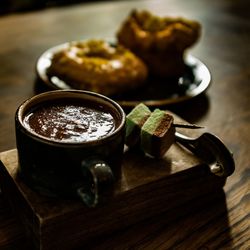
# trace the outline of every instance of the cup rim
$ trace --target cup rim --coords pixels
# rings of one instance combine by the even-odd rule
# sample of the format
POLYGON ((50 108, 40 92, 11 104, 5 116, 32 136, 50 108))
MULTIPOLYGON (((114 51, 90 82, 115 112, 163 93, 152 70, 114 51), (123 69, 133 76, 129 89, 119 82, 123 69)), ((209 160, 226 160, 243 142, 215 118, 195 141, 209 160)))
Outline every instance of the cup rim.
POLYGON ((25 100, 18 108, 15 115, 16 119, 17 122, 21 125, 21 129, 30 136, 35 139, 50 144, 60 146, 74 146, 93 145, 101 143, 112 138, 118 134, 125 126, 126 120, 126 115, 124 111, 120 105, 116 102, 110 98, 101 94, 94 92, 83 90, 73 90, 67 89, 69 90, 54 90, 41 93, 33 96, 25 100), (119 124, 115 130, 109 134, 106 135, 96 140, 90 141, 71 142, 59 141, 52 140, 36 133, 34 133, 26 128, 24 125, 23 120, 23 115, 27 106, 27 105, 36 100, 38 100, 49 95, 50 96, 56 95, 58 93, 66 93, 68 92, 74 94, 74 93, 79 94, 83 94, 100 98, 105 101, 112 104, 121 116, 121 120, 119 124))

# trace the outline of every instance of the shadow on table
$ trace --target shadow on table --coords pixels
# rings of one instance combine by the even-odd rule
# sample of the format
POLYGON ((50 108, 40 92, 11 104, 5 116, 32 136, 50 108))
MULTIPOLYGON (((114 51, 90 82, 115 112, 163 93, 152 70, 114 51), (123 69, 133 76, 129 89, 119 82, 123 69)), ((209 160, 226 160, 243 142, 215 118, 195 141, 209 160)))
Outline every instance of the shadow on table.
MULTIPOLYGON (((167 106, 161 106, 161 109, 166 109, 171 111, 175 113, 184 119, 191 123, 198 123, 204 115, 208 112, 209 108, 210 105, 208 96, 204 93, 202 94, 197 96, 191 99, 175 104, 171 104, 167 106)), ((35 94, 38 94, 43 92, 53 90, 46 85, 38 78, 36 78, 35 81, 34 86, 34 90, 35 94)), ((128 113, 131 109, 124 108, 125 112, 128 113)))
POLYGON ((47 91, 51 91, 52 89, 50 88, 45 84, 37 77, 34 80, 34 93, 37 94, 42 93, 47 91))
POLYGON ((209 98, 205 93, 202 94, 194 98, 189 100, 182 103, 181 103, 167 107, 170 110, 174 113, 181 117, 185 120, 191 123, 196 123, 198 124, 202 117, 206 115, 206 114, 209 110, 210 106, 210 102, 209 98))

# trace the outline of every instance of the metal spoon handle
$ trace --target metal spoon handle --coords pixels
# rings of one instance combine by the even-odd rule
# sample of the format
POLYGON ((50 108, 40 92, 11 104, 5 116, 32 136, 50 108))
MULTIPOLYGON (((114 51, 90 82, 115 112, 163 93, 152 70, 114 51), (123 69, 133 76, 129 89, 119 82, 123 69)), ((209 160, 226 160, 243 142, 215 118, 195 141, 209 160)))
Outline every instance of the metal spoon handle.
POLYGON ((189 137, 178 132, 175 132, 175 137, 176 141, 186 148, 192 152, 192 153, 197 154, 197 146, 195 142, 196 142, 196 139, 189 137))
POLYGON ((214 135, 210 133, 203 133, 200 137, 196 138, 191 138, 177 132, 175 134, 176 141, 196 155, 202 159, 206 163, 210 166, 210 171, 219 176, 228 177, 233 173, 235 169, 235 165, 234 160, 232 154, 225 145, 219 138, 214 135))

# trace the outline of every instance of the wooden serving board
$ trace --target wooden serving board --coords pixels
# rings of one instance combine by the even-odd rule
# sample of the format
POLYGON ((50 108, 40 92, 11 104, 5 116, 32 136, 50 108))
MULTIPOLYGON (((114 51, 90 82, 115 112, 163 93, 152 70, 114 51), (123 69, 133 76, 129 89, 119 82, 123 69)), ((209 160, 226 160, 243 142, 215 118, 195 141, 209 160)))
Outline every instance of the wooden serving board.
POLYGON ((17 174, 18 162, 16 149, 0 153, 0 180, 1 188, 3 193, 9 201, 14 211, 22 221, 34 249, 74 249, 82 246, 86 242, 99 236, 138 222, 168 210, 173 210, 170 220, 175 216, 180 216, 175 212, 175 209, 191 201, 217 189, 221 189, 225 183, 225 178, 219 177, 211 173, 209 167, 201 162, 194 156, 175 143, 166 154, 163 159, 158 160, 147 157, 137 152, 130 151, 125 148, 122 170, 122 178, 116 183, 114 195, 111 200, 95 208, 87 208, 81 201, 63 200, 55 199, 42 196, 34 192, 21 181, 17 174))

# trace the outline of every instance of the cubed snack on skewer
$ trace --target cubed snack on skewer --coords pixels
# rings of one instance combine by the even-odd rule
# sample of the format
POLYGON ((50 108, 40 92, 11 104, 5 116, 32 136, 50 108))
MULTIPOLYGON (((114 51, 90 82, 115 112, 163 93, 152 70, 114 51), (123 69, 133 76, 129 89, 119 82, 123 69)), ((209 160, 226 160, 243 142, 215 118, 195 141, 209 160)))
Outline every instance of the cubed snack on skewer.
POLYGON ((173 124, 174 119, 172 115, 167 114, 166 112, 159 109, 155 109, 147 120, 144 124, 141 129, 140 141, 142 150, 147 154, 154 157, 158 158, 162 157, 165 153, 175 141, 175 128, 173 124))
POLYGON ((197 129, 202 127, 194 124, 180 123, 174 123, 174 117, 170 114, 163 110, 157 109, 152 112, 150 110, 144 103, 140 103, 127 115, 126 122, 126 132, 125 143, 129 148, 137 147, 142 149, 145 153, 154 157, 159 158, 163 156, 170 147, 175 141, 175 129, 176 127, 192 129, 197 129))
POLYGON ((151 113, 150 109, 145 105, 142 103, 140 103, 127 115, 126 120, 126 131, 125 144, 130 147, 134 147, 135 146, 139 143, 140 139, 140 135, 141 129, 143 125, 146 121, 150 115, 151 113))

